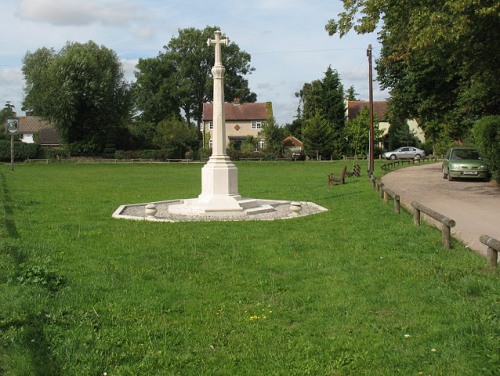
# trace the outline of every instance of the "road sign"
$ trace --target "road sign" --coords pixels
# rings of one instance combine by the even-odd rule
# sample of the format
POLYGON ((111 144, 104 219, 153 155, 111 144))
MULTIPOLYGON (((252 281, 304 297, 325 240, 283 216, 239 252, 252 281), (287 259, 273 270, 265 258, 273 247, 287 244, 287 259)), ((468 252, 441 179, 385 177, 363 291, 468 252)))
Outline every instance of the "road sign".
POLYGON ((14 134, 18 132, 18 126, 19 122, 18 119, 13 118, 9 118, 8 120, 7 129, 11 134, 14 134))

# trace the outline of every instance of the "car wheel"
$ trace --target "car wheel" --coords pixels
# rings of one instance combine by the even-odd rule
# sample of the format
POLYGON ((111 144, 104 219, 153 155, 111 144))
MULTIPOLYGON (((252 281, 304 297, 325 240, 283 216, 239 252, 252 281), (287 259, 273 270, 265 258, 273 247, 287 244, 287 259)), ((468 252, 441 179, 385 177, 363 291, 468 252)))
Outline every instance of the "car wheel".
POLYGON ((447 179, 448 177, 448 181, 453 181, 454 179, 448 171, 447 179))
POLYGON ((415 159, 419 160, 421 157, 419 154, 417 154, 414 156, 414 160, 415 159))
POLYGON ((443 179, 447 179, 448 175, 446 173, 444 167, 442 171, 443 171, 443 179))
POLYGON ((390 157, 391 160, 393 160, 397 159, 396 155, 394 154, 393 153, 390 157))

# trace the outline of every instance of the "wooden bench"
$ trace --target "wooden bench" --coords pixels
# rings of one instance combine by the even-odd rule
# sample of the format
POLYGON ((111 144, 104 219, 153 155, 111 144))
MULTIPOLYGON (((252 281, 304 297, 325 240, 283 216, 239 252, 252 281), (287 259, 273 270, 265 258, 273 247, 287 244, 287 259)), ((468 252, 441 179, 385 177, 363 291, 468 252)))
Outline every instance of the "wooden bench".
POLYGON ((347 171, 347 167, 344 167, 343 169, 340 177, 335 177, 334 173, 329 174, 328 177, 328 185, 333 185, 331 184, 338 183, 345 184, 345 179, 347 171))

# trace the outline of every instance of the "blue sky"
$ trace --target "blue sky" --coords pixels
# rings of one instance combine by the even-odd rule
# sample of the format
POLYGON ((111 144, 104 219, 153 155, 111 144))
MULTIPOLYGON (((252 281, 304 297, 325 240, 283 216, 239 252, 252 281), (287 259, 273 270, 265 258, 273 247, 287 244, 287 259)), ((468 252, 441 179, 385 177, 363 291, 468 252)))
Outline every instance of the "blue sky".
MULTIPOLYGON (((368 99, 368 61, 366 55, 367 44, 372 44, 374 60, 381 51, 375 34, 359 35, 352 33, 341 39, 336 36, 330 38, 324 28, 328 20, 342 11, 342 2, 338 0, 255 0, 251 1, 173 0, 2 0, 0 7, 2 18, 0 25, 1 40, 0 49, 0 107, 10 100, 20 115, 23 96, 22 59, 26 52, 45 47, 61 49, 67 41, 84 42, 91 40, 115 51, 122 62, 127 79, 132 80, 135 66, 139 58, 155 57, 180 29, 191 27, 202 29, 208 26, 219 26, 223 34, 252 56, 252 65, 256 70, 247 77, 251 91, 256 93, 259 101, 272 101, 276 119, 279 124, 291 122, 296 115, 298 103, 295 93, 301 89, 304 83, 322 78, 329 64, 337 70, 345 88, 353 84, 361 99, 368 99)), ((388 99, 389 94, 380 90, 376 81, 374 87, 374 100, 388 99)))

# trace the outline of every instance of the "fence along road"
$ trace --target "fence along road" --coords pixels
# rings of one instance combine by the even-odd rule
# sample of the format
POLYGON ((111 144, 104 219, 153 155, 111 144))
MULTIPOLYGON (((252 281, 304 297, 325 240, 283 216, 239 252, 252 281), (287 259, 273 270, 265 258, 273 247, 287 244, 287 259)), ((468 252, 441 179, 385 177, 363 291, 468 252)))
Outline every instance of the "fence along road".
POLYGON ((456 225, 452 230, 452 236, 462 241, 471 249, 486 256, 488 247, 480 242, 480 235, 485 234, 496 239, 500 240, 500 188, 493 183, 473 180, 449 181, 443 178, 441 163, 430 164, 407 167, 388 173, 381 179, 385 186, 400 195, 402 205, 412 210, 410 205, 412 201, 416 201, 456 221, 456 225))

